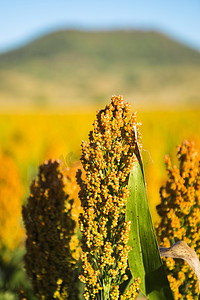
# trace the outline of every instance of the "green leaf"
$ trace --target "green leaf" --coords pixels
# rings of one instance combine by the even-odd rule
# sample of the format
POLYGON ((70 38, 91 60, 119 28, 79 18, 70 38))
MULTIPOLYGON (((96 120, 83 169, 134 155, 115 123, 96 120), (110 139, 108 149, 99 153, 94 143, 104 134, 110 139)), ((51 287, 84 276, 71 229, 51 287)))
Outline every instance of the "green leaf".
POLYGON ((131 229, 129 235, 129 244, 131 245, 132 249, 129 254, 129 258, 128 259, 131 272, 133 277, 140 277, 142 282, 141 287, 140 286, 142 293, 152 300, 169 300, 174 299, 171 289, 170 289, 166 274, 163 267, 154 231, 151 217, 147 200, 147 199, 143 167, 138 145, 137 148, 137 160, 129 177, 129 181, 128 185, 130 190, 130 195, 127 201, 126 216, 126 220, 131 222, 131 229))

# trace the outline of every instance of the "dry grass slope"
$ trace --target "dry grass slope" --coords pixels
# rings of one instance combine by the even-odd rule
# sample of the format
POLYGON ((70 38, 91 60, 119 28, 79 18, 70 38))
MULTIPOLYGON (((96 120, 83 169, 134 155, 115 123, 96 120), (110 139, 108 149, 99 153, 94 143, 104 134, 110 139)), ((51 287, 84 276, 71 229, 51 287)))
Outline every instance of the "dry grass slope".
POLYGON ((181 44, 157 32, 149 31, 126 31, 84 32, 63 30, 42 37, 19 49, 0 55, 0 111, 28 111, 32 110, 39 111, 62 111, 77 110, 81 111, 84 107, 96 109, 97 103, 108 102, 110 96, 114 94, 122 94, 130 102, 134 101, 136 108, 179 108, 183 106, 192 107, 200 106, 199 91, 200 65, 200 53, 181 44))

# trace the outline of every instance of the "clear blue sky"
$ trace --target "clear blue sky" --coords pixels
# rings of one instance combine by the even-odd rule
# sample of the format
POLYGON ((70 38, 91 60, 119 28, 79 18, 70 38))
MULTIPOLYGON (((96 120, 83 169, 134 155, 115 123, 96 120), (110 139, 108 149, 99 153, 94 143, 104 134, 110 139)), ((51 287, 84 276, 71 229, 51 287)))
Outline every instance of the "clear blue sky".
POLYGON ((16 47, 42 34, 55 29, 65 27, 84 29, 137 28, 156 29, 166 33, 178 39, 183 42, 200 50, 200 0, 128 0, 103 0, 99 1, 81 0, 0 0, 0 51, 2 51, 16 47))

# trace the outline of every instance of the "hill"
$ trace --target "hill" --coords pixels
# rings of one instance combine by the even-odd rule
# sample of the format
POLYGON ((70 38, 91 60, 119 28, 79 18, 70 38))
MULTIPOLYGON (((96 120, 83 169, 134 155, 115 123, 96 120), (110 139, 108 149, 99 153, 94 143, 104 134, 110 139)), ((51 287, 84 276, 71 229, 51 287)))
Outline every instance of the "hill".
POLYGON ((187 106, 196 107, 200 106, 199 86, 200 82, 200 53, 158 32, 152 31, 104 31, 90 32, 61 30, 39 38, 21 48, 0 55, 0 110, 48 110, 61 111, 69 109, 76 109, 81 110, 85 107, 97 107, 97 102, 105 101, 113 94, 122 94, 128 101, 134 102, 137 108, 165 108, 175 109, 187 106))

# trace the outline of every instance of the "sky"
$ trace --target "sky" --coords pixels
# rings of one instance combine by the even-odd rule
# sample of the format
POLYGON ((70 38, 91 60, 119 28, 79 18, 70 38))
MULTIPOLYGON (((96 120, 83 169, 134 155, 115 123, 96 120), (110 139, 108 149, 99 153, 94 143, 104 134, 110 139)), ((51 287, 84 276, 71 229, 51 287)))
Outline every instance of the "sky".
POLYGON ((150 29, 158 30, 200 51, 200 0, 137 0, 103 0, 99 1, 83 0, 6 0, 0 0, 0 52, 6 51, 20 46, 42 35, 51 31, 63 28, 91 30, 124 29, 150 29))

